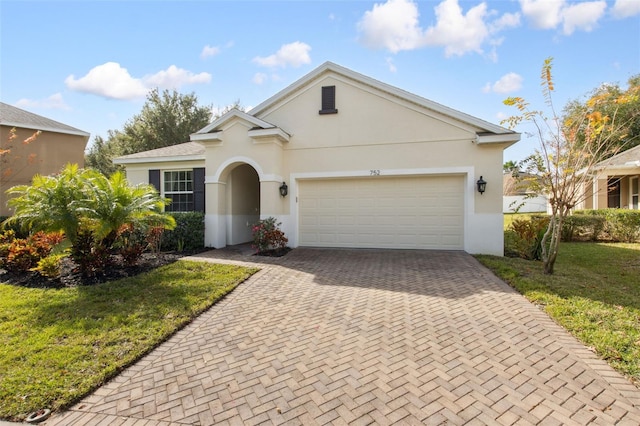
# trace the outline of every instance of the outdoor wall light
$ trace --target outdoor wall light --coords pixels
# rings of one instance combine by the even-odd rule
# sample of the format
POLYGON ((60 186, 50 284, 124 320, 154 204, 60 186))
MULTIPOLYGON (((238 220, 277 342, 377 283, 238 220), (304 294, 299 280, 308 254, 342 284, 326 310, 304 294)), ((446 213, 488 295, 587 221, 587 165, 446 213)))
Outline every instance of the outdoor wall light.
POLYGON ((282 184, 279 188, 280 195, 283 197, 286 197, 288 193, 288 187, 286 183, 284 182, 282 182, 282 184))
POLYGON ((476 183, 477 185, 477 189, 480 194, 482 194, 485 192, 487 183, 483 178, 481 175, 479 179, 476 183))

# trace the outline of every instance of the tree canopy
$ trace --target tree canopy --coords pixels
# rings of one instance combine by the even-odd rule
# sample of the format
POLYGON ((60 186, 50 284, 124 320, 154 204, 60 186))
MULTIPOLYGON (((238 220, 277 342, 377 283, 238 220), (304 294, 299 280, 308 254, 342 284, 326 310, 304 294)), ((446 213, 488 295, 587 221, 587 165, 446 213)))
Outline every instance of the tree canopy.
POLYGON ((86 157, 86 166, 94 168, 108 176, 118 169, 111 160, 116 157, 188 142, 190 134, 206 126, 212 120, 212 106, 199 106, 196 94, 180 94, 175 90, 171 92, 167 90, 160 92, 155 88, 148 95, 141 112, 125 123, 123 130, 109 130, 107 140, 97 135, 86 157))
POLYGON ((612 152, 623 151, 640 144, 640 73, 629 78, 627 88, 623 88, 618 84, 603 84, 588 94, 584 101, 572 100, 566 105, 563 111, 563 118, 569 123, 583 123, 577 129, 576 139, 584 143, 590 137, 586 134, 592 130, 583 118, 588 114, 595 120, 601 120, 602 131, 607 132, 609 136, 612 152))

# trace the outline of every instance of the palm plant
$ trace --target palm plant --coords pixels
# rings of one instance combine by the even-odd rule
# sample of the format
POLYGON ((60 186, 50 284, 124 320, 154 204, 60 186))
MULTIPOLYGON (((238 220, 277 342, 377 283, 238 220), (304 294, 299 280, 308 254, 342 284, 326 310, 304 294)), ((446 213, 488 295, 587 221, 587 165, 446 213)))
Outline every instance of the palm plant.
POLYGON ((15 197, 9 199, 8 205, 14 208, 14 215, 8 219, 7 223, 16 222, 32 230, 54 232, 63 230, 67 238, 73 245, 77 238, 81 220, 81 216, 77 210, 78 202, 84 198, 83 189, 86 185, 89 178, 89 171, 80 169, 74 164, 68 164, 57 176, 47 176, 35 175, 32 181, 32 185, 21 185, 10 188, 7 192, 15 197))
POLYGON ((96 170, 88 169, 81 169, 76 165, 69 164, 56 176, 35 176, 31 185, 15 186, 7 192, 15 197, 8 202, 16 211, 7 222, 17 222, 31 230, 56 231, 63 231, 71 245, 71 255, 86 275, 98 273, 109 264, 109 255, 123 230, 138 230, 145 234, 153 227, 172 229, 176 226, 173 217, 162 213, 165 202, 151 185, 130 186, 122 172, 117 172, 108 178, 96 170))
POLYGON ((87 219, 87 223, 97 240, 102 242, 107 247, 111 247, 115 241, 121 228, 126 225, 134 228, 147 230, 150 226, 160 226, 166 229, 174 229, 176 220, 162 212, 165 202, 158 194, 153 186, 146 184, 130 186, 122 172, 116 172, 108 178, 96 171, 92 171, 91 184, 85 191, 86 196, 77 209, 80 214, 87 219))

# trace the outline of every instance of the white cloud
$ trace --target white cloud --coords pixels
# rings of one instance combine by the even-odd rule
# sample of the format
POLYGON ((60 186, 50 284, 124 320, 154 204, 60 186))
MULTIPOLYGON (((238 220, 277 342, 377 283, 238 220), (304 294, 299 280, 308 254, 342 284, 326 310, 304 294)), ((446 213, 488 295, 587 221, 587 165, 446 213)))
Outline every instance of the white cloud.
POLYGON ((552 29, 557 27, 561 21, 561 11, 565 3, 565 0, 520 0, 520 5, 523 13, 531 22, 535 28, 544 29, 552 29))
POLYGON ((607 5, 605 0, 577 2, 569 5, 565 0, 519 0, 521 6, 522 12, 532 24, 535 28, 544 29, 552 29, 556 28, 562 24, 562 32, 566 35, 570 35, 576 30, 591 31, 596 25, 599 20, 604 16, 607 5))
POLYGON ((487 93, 491 92, 505 94, 514 92, 522 88, 523 78, 519 75, 515 73, 511 72, 503 76, 497 81, 492 85, 491 83, 487 83, 483 88, 483 92, 487 93))
POLYGON ((440 45, 445 46, 445 55, 448 57, 454 55, 460 56, 468 52, 474 51, 478 53, 482 53, 482 45, 489 35, 489 31, 484 21, 487 11, 486 3, 482 3, 470 9, 466 15, 463 14, 457 0, 445 0, 435 8, 437 22, 435 27, 431 27, 427 30, 426 35, 427 43, 431 45, 440 45))
POLYGON ((264 82, 268 80, 268 76, 266 74, 262 73, 256 73, 253 78, 252 80, 254 84, 260 85, 264 83, 264 82))
POLYGON ((372 10, 366 12, 356 26, 361 34, 360 42, 369 48, 384 48, 393 53, 403 50, 412 50, 423 46, 425 42, 424 37, 424 32, 419 24, 419 14, 417 5, 410 0, 389 0, 383 4, 375 4, 372 10))
POLYGON ((83 77, 76 79, 74 75, 70 75, 65 79, 65 83, 69 89, 76 91, 95 94, 109 98, 116 99, 132 99, 145 96, 148 90, 139 79, 133 78, 129 73, 127 69, 114 62, 107 62, 92 69, 83 77))
POLYGON ((166 70, 140 78, 132 77, 126 68, 115 62, 107 62, 92 69, 83 77, 76 79, 74 75, 70 75, 65 79, 65 83, 68 88, 75 91, 94 94, 112 99, 129 100, 144 97, 151 88, 156 87, 164 89, 176 89, 186 84, 208 83, 211 79, 211 75, 207 73, 194 74, 191 72, 172 65, 166 70))
POLYGON ((211 82, 211 74, 204 72, 197 74, 195 74, 187 70, 179 68, 172 64, 167 70, 157 72, 156 74, 146 76, 142 79, 146 87, 158 87, 164 89, 178 89, 185 84, 199 84, 211 82))
POLYGON ((604 0, 600 1, 596 1, 580 3, 569 6, 563 10, 563 33, 566 35, 570 35, 577 29, 578 29, 588 32, 594 28, 600 18, 604 15, 606 7, 606 2, 604 0))
POLYGON ((356 26, 360 34, 359 41, 367 47, 387 50, 394 53, 404 50, 412 50, 427 46, 444 46, 446 56, 461 55, 471 52, 483 53, 482 44, 491 41, 491 37, 499 31, 520 25, 520 14, 505 13, 493 21, 489 18, 497 13, 488 10, 486 3, 482 2, 464 13, 457 0, 444 0, 435 7, 436 24, 425 29, 421 28, 417 3, 411 0, 389 0, 385 3, 374 5, 372 10, 366 12, 356 26))
POLYGON ((629 17, 640 14, 640 1, 636 0, 616 0, 616 1, 612 9, 612 15, 617 18, 624 18, 629 17))
POLYGON ((505 13, 499 18, 491 23, 489 27, 491 33, 495 33, 508 28, 514 28, 520 26, 520 13, 505 13))
POLYGON ((201 58, 204 59, 208 57, 214 56, 220 53, 221 49, 217 46, 215 46, 205 45, 200 55, 201 58))
POLYGON ((15 105, 21 108, 35 108, 56 109, 69 110, 71 109, 65 102, 61 93, 56 93, 46 98, 36 100, 23 98, 17 101, 15 105))
POLYGON ((266 57, 255 57, 252 61, 261 66, 273 68, 286 68, 287 66, 298 67, 304 64, 309 64, 311 61, 309 54, 311 48, 308 44, 298 41, 292 43, 283 45, 281 47, 276 53, 266 57))

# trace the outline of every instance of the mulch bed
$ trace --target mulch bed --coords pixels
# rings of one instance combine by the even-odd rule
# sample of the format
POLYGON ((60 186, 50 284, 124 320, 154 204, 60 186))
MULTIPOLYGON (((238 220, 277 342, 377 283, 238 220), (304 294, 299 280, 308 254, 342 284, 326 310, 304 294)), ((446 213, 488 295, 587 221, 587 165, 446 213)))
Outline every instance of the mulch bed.
POLYGON ((100 283, 134 276, 174 262, 180 258, 191 253, 181 253, 164 252, 160 253, 144 253, 135 266, 128 266, 123 263, 119 256, 112 256, 112 264, 107 268, 105 272, 94 277, 83 277, 80 273, 76 264, 68 257, 62 260, 60 277, 56 279, 49 279, 40 275, 36 272, 31 272, 15 273, 0 269, 0 282, 26 287, 35 288, 51 288, 74 287, 99 284, 100 283))

